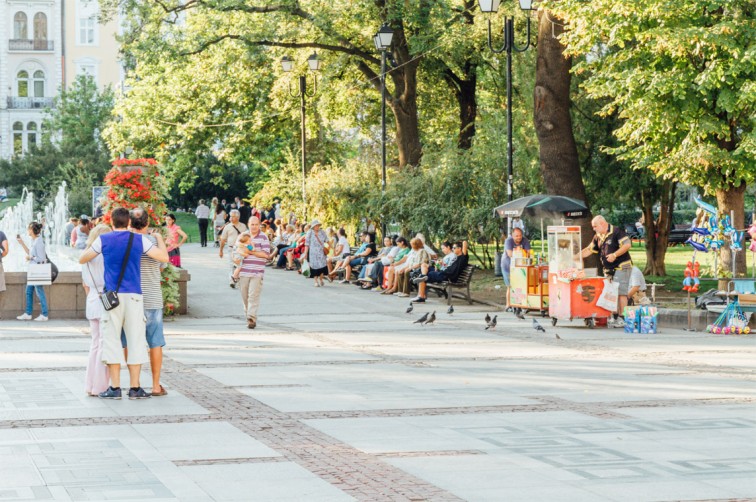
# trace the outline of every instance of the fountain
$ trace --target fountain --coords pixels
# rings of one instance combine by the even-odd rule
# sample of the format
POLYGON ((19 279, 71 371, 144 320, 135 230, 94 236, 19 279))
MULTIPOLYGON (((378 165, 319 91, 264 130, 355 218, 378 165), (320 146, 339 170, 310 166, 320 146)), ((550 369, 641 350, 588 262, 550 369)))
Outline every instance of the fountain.
MULTIPOLYGON (((76 250, 65 245, 65 227, 68 221, 68 198, 65 191, 66 183, 62 182, 53 201, 47 204, 44 209, 44 217, 41 212, 37 212, 36 221, 44 221, 43 237, 49 258, 58 266, 59 271, 80 271, 76 250)), ((8 238, 9 244, 9 253, 3 260, 3 265, 6 272, 18 272, 26 270, 25 252, 15 238, 20 234, 28 246, 30 242, 27 232, 28 223, 35 220, 33 208, 35 196, 24 187, 20 202, 15 206, 7 209, 0 220, 0 231, 4 232, 8 238)))

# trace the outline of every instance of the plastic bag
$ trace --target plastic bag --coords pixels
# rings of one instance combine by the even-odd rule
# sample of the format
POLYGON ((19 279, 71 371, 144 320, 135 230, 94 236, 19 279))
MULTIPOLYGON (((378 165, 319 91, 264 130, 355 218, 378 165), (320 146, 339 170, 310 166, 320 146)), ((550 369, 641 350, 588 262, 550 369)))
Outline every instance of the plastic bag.
POLYGON ((597 306, 605 309, 611 312, 617 312, 618 300, 619 283, 611 281, 608 279, 604 279, 604 287, 602 292, 596 303, 597 306))
POLYGON ((301 270, 303 276, 309 278, 311 274, 311 269, 309 263, 310 262, 306 259, 302 261, 301 270))

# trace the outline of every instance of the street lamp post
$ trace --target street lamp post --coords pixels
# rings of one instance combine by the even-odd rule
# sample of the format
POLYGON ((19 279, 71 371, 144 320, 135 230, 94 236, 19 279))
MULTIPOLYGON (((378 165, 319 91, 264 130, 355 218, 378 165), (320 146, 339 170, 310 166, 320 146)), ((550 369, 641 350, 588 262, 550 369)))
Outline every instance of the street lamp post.
MULTIPOLYGON (((381 52, 381 136, 382 174, 382 196, 385 196, 387 185, 386 154, 386 87, 385 83, 386 71, 387 52, 391 45, 393 37, 393 31, 387 24, 383 24, 374 37, 374 43, 377 50, 381 52)), ((381 219, 382 238, 386 236, 386 224, 385 219, 382 214, 381 219)))
MULTIPOLYGON (((490 50, 496 53, 506 52, 507 69, 506 73, 507 125, 507 187, 508 201, 513 200, 513 143, 512 120, 512 51, 523 52, 530 48, 531 28, 530 16, 527 17, 527 27, 526 44, 522 47, 517 46, 515 42, 514 23, 514 17, 509 16, 505 18, 503 37, 503 45, 499 48, 494 48, 492 44, 491 21, 489 16, 488 23, 488 43, 490 50)), ((479 5, 482 12, 487 13, 497 13, 502 0, 479 0, 479 5)), ((534 9, 532 0, 519 0, 520 8, 527 13, 534 9)))
MULTIPOLYGON (((306 75, 299 76, 299 89, 296 93, 292 90, 291 83, 289 83, 289 92, 291 96, 300 98, 301 126, 301 155, 302 185, 303 219, 307 221, 306 173, 307 160, 306 155, 306 97, 313 97, 317 89, 317 80, 316 75, 313 79, 314 84, 311 93, 307 89, 306 75)), ((321 67, 321 62, 318 58, 315 52, 308 59, 308 65, 310 70, 314 72, 319 71, 321 67)), ((284 72, 288 72, 292 71, 294 62, 285 55, 281 61, 281 65, 284 72)))

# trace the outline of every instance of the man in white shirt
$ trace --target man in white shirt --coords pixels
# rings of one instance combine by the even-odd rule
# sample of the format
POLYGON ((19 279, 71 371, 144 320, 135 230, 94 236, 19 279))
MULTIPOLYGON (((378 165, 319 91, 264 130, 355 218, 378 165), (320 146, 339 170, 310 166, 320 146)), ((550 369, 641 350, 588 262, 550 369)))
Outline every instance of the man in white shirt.
POLYGON ((628 300, 632 300, 632 304, 637 305, 647 305, 651 303, 650 299, 646 295, 647 286, 642 271, 634 265, 631 270, 628 288, 628 300))
POLYGON ((207 232, 210 215, 210 209, 205 203, 204 199, 200 199, 199 204, 195 211, 195 215, 197 218, 199 229, 201 247, 207 247, 207 232))

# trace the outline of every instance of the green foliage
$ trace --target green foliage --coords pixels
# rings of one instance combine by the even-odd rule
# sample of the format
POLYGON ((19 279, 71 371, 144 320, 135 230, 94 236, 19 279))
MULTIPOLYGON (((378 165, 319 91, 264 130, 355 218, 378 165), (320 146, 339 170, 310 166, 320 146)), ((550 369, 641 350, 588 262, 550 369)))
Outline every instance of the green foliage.
POLYGON ((582 86, 591 96, 606 100, 600 114, 607 116, 617 113, 622 122, 614 131, 621 144, 606 150, 637 167, 648 168, 661 177, 670 178, 701 187, 709 194, 754 180, 756 152, 756 4, 749 0, 682 0, 672 4, 663 0, 641 0, 632 2, 565 0, 548 3, 567 22, 568 30, 563 39, 570 54, 589 56, 575 66, 575 72, 588 75, 582 86))

